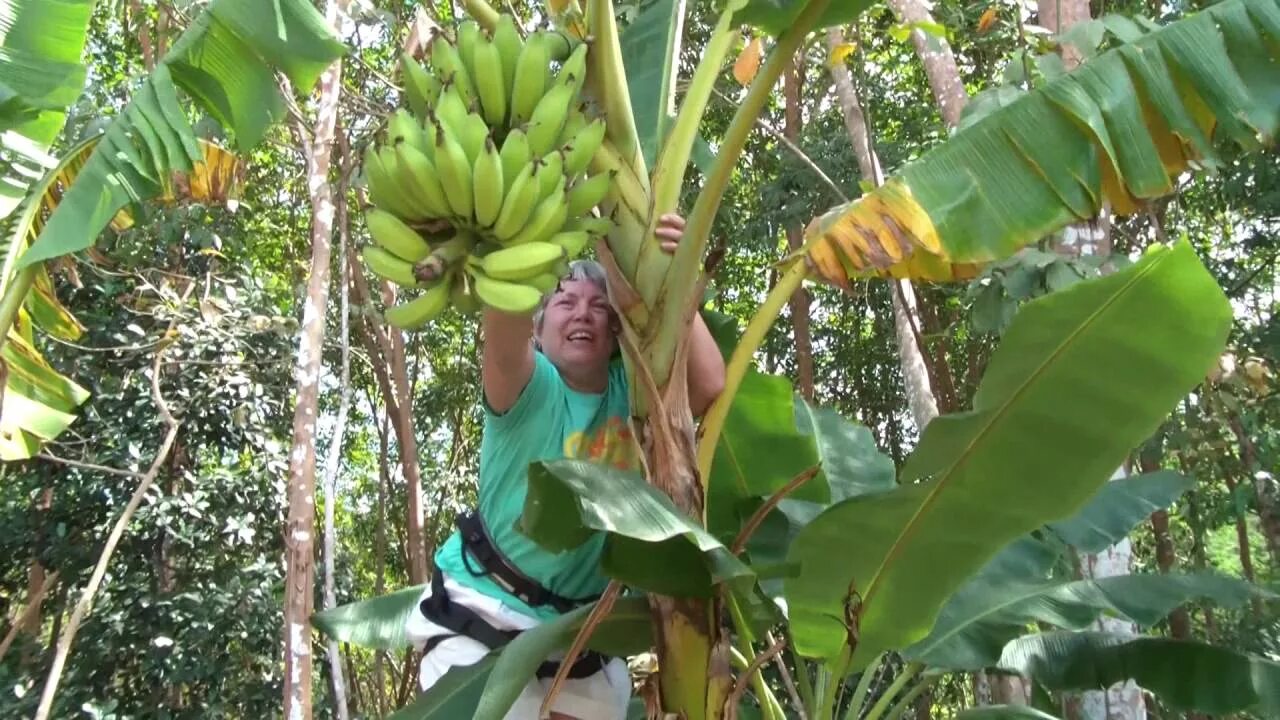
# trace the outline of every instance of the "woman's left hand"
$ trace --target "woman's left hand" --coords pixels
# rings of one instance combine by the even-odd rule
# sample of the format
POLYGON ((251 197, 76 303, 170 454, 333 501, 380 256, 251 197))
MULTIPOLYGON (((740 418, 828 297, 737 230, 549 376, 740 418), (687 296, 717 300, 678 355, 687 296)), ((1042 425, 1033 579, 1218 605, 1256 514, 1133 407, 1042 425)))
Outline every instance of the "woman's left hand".
POLYGON ((655 235, 659 238, 661 250, 669 254, 674 253, 683 237, 685 222, 684 218, 674 213, 668 213, 661 216, 655 230, 655 235))

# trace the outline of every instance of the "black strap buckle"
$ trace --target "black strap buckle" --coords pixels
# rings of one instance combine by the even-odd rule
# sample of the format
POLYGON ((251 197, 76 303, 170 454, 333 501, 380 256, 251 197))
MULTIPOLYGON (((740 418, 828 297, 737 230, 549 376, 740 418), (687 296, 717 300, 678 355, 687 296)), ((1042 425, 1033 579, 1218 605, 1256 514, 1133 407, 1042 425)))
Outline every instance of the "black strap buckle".
POLYGON ((478 513, 468 512, 458 515, 455 521, 463 541, 462 561, 467 570, 477 577, 487 576, 506 591, 531 607, 550 606, 562 614, 595 600, 600 596, 575 599, 556 594, 522 573, 503 556, 491 539, 478 513), (479 563, 484 572, 475 570, 468 559, 469 554, 479 563))

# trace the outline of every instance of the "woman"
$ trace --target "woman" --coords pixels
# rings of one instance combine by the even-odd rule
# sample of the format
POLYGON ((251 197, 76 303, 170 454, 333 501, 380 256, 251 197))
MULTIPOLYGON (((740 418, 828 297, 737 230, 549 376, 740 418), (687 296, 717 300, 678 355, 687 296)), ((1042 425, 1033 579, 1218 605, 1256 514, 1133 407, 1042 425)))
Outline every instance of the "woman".
MULTIPOLYGON (((543 550, 517 529, 527 490, 527 467, 534 461, 576 458, 629 470, 640 469, 629 427, 628 387, 621 362, 615 359, 619 322, 609 304, 603 268, 591 261, 578 261, 531 316, 514 316, 487 309, 483 316, 482 384, 485 413, 480 459, 478 512, 460 517, 459 528, 437 552, 432 584, 408 622, 408 634, 425 654, 420 667, 419 684, 427 690, 453 666, 473 664, 519 632, 595 599, 608 584, 598 567, 604 536, 598 535, 577 548, 557 555, 543 550)), ((588 654, 576 663, 551 707, 553 720, 607 720, 624 718, 631 687, 624 660, 588 654)), ((690 405, 694 415, 701 415, 723 388, 725 368, 721 354, 701 318, 694 315, 688 369, 690 405)), ((548 661, 523 690, 506 720, 534 720, 558 666, 548 661)), ((673 253, 683 236, 684 219, 672 214, 662 216, 656 232, 664 252, 673 253)))

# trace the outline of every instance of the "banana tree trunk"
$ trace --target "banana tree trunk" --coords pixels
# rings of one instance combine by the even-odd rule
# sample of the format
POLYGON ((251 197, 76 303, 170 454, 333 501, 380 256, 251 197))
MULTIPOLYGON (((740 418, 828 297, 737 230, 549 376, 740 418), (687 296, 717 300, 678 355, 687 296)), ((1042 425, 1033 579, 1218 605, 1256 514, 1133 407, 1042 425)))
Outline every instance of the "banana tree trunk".
MULTIPOLYGON (((307 293, 304 300, 296 371, 297 403, 295 408, 287 489, 288 515, 285 531, 286 579, 284 610, 284 716, 292 720, 307 720, 312 717, 312 644, 310 619, 312 614, 315 590, 314 546, 315 512, 316 430, 331 251, 335 214, 333 189, 329 179, 332 150, 341 85, 341 63, 339 59, 320 75, 319 100, 313 138, 299 137, 306 145, 307 181, 312 209, 311 255, 307 293)), ((340 4, 345 6, 345 0, 328 0, 325 17, 330 27, 335 27, 340 4)))

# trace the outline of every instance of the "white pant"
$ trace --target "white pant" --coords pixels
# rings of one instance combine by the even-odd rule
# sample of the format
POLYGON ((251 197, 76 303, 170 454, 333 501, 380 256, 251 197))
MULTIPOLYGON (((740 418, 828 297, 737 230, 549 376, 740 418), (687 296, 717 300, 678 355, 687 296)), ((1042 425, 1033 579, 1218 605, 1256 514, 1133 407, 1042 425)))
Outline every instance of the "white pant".
MULTIPOLYGON (((552 711, 584 720, 621 720, 625 718, 631 688, 628 669, 623 658, 612 658, 601 671, 582 679, 566 678, 551 707, 552 711)), ((422 650, 429 639, 442 635, 451 636, 437 643, 420 663, 419 683, 424 691, 436 683, 451 667, 472 665, 489 653, 489 649, 478 641, 462 636, 427 619, 419 609, 414 609, 406 625, 406 633, 417 649, 422 650)), ((467 607, 499 630, 526 630, 538 624, 539 620, 519 612, 492 598, 460 585, 446 575, 444 585, 450 601, 467 607)), ((535 677, 531 678, 506 716, 504 720, 539 720, 538 711, 553 679, 535 677)), ((429 584, 418 602, 432 595, 429 584)), ((563 656, 559 653, 548 659, 556 660, 563 656)))

